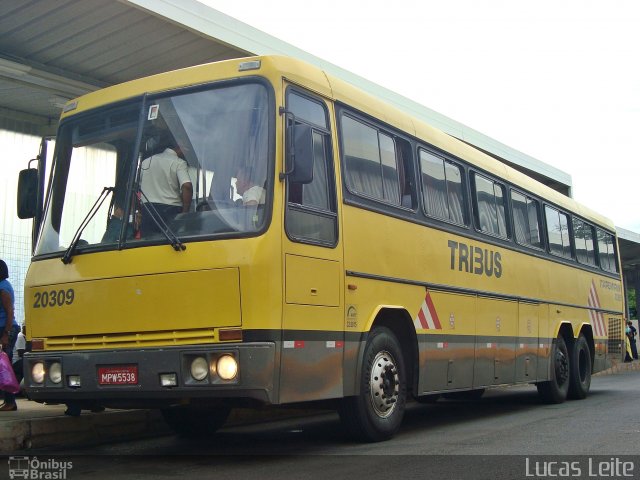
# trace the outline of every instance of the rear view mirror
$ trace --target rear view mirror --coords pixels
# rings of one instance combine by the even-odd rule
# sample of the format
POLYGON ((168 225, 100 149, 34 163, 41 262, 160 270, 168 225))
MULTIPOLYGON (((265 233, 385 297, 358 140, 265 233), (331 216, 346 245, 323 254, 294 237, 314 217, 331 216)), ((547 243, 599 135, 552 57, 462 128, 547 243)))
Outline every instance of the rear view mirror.
POLYGON ((34 218, 37 213, 38 193, 38 170, 33 168, 21 170, 19 174, 17 196, 17 214, 20 219, 34 218))

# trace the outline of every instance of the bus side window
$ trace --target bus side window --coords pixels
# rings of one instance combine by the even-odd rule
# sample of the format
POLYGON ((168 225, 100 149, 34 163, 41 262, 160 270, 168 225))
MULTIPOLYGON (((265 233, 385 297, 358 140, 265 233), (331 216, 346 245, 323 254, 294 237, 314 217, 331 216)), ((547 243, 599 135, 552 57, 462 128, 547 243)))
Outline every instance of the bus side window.
POLYGON ((547 229, 547 234, 549 241, 549 249, 550 253, 566 258, 572 258, 569 227, 567 214, 545 204, 545 213, 547 229))
POLYGON ((540 227, 538 201, 528 196, 512 190, 511 193, 511 200, 513 216, 513 224, 515 237, 517 244, 538 248, 542 248, 542 240, 540 234, 540 227))
POLYGON ((365 196, 390 204, 398 206, 402 205, 401 200, 401 194, 404 187, 401 183, 401 174, 403 167, 399 165, 399 158, 397 141, 401 140, 381 131, 377 128, 344 114, 341 120, 341 130, 346 171, 345 176, 348 188, 351 192, 365 196))
POLYGON ((576 255, 579 262, 583 264, 594 266, 596 265, 595 254, 593 227, 587 223, 573 216, 572 224, 573 222, 573 227, 576 255))
POLYGON ((460 166, 424 150, 420 149, 420 162, 423 187, 423 204, 428 215, 434 217, 446 220, 461 225, 467 225, 463 190, 463 174, 460 166))
POLYGON ((508 237, 506 226, 505 208, 506 202, 506 197, 504 193, 504 187, 500 184, 478 174, 474 174, 475 196, 474 203, 476 214, 476 218, 477 226, 482 232, 506 238, 508 237))
POLYGON ((405 208, 415 209, 417 203, 416 201, 417 195, 416 188, 415 175, 413 167, 413 161, 411 149, 411 145, 403 139, 396 137, 400 185, 400 192, 401 206, 405 208))
POLYGON ((615 241, 614 237, 601 229, 597 228, 597 238, 598 254, 600 266, 603 270, 613 273, 619 273, 615 251, 615 241))

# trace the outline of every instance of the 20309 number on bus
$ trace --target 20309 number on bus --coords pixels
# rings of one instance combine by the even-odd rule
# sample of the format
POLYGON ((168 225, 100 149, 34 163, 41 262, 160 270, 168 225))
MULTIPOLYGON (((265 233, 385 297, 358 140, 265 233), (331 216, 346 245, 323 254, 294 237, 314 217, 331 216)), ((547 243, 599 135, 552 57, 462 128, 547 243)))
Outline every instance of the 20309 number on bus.
POLYGON ((34 295, 34 299, 33 308, 61 307, 65 305, 71 305, 75 298, 75 293, 73 289, 68 289, 66 290, 55 290, 40 292, 36 292, 34 295))

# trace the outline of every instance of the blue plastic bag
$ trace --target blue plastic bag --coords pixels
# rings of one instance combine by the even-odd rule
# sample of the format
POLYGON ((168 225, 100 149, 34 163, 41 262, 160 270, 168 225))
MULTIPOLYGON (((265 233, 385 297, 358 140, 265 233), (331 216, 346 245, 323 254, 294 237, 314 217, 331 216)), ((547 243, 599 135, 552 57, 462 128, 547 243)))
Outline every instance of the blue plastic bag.
POLYGON ((18 383, 10 361, 6 353, 4 352, 0 352, 0 390, 5 391, 9 393, 16 394, 20 391, 20 387, 18 383))

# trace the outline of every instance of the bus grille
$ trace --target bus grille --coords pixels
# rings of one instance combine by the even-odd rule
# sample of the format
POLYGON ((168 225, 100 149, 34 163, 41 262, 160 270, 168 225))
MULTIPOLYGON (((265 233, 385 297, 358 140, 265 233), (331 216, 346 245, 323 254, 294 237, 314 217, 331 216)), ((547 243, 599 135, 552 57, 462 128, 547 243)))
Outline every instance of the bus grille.
POLYGON ((86 335, 66 337, 52 337, 45 339, 45 350, 74 350, 97 349, 126 348, 136 348, 215 343, 214 329, 196 329, 192 330, 167 331, 143 333, 133 333, 98 335, 86 335))
POLYGON ((622 334, 622 320, 619 318, 609 318, 608 323, 608 352, 612 354, 621 354, 622 352, 623 339, 622 334))

